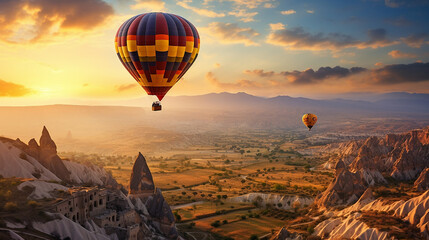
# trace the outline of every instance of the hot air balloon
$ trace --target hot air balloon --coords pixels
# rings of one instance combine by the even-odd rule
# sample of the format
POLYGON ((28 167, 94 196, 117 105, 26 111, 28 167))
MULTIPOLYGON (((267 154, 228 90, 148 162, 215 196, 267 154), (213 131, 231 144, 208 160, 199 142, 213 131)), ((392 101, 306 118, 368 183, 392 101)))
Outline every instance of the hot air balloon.
POLYGON ((317 116, 316 115, 311 113, 306 113, 308 114, 304 114, 302 118, 303 123, 309 128, 309 132, 310 131, 312 127, 316 124, 317 120, 317 116))
POLYGON ((200 39, 196 28, 189 21, 182 17, 172 14, 156 12, 134 16, 123 23, 118 30, 115 39, 115 46, 116 52, 121 62, 136 81, 141 85, 148 95, 156 95, 159 101, 154 102, 151 109, 155 111, 161 110, 161 106, 160 102, 166 94, 184 75, 196 60, 200 47, 200 39))

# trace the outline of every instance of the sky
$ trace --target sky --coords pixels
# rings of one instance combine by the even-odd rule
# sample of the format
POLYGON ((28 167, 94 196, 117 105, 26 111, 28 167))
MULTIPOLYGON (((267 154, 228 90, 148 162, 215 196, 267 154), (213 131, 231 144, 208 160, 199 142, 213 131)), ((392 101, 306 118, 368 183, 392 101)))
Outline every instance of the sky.
POLYGON ((84 104, 106 104, 147 95, 125 69, 117 58, 114 48, 114 37, 120 25, 133 16, 143 13, 157 11, 177 14, 192 22, 199 32, 201 40, 199 56, 191 68, 166 96, 197 95, 215 92, 244 92, 255 95, 270 97, 282 95, 316 98, 329 98, 346 93, 359 92, 381 93, 402 91, 424 93, 429 93, 429 0, 350 0, 344 1, 264 0, 48 0, 0 0, 0 105, 31 105, 61 103, 84 104))

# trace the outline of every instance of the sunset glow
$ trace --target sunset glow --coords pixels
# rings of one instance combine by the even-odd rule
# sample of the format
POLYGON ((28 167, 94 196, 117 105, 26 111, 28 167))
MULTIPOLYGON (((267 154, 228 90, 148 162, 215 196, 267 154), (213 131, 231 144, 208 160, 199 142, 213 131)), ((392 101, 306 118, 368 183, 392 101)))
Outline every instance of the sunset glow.
POLYGON ((289 1, 259 0, 243 1, 237 0, 215 1, 109 0, 56 1, 50 5, 43 1, 24 1, 0 1, 0 73, 1 105, 16 105, 58 103, 110 103, 115 100, 139 98, 147 95, 123 67, 116 56, 113 43, 115 34, 122 22, 137 14, 153 11, 169 12, 185 17, 197 27, 201 38, 201 48, 198 58, 192 67, 167 96, 194 95, 216 92, 244 92, 261 96, 285 95, 311 97, 327 97, 349 92, 386 92, 401 91, 429 93, 429 36, 428 17, 429 5, 424 1, 289 1))

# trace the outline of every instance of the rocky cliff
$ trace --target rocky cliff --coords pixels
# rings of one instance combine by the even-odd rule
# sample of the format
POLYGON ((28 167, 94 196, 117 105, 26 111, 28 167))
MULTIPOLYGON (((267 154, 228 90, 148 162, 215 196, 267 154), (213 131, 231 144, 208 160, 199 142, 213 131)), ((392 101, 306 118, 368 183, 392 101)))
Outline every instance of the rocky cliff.
POLYGON ((151 172, 143 155, 140 152, 133 167, 130 179, 129 193, 128 197, 135 206, 139 206, 144 205, 144 211, 146 211, 149 219, 157 230, 169 239, 176 239, 180 238, 176 229, 174 216, 169 205, 165 200, 160 189, 155 187, 151 172))
POLYGON ((397 181, 407 181, 419 179, 416 183, 416 189, 422 191, 426 189, 428 181, 427 177, 428 173, 422 173, 425 168, 429 165, 429 128, 410 131, 402 134, 389 134, 384 137, 371 137, 365 140, 354 141, 346 143, 337 144, 338 149, 334 150, 332 145, 329 150, 338 154, 323 165, 326 167, 332 168, 334 161, 337 161, 336 167, 337 175, 336 179, 329 185, 326 191, 319 195, 315 202, 320 207, 328 207, 335 206, 339 204, 351 204, 358 200, 367 187, 376 184, 383 184, 387 182, 385 176, 389 176, 397 181))

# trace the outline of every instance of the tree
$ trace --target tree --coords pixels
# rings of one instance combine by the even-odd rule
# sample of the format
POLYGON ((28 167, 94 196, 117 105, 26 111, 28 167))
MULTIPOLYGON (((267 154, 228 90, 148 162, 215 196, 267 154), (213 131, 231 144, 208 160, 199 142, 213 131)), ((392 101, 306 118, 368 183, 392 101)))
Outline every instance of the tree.
POLYGON ((220 226, 221 225, 219 220, 215 220, 217 221, 211 223, 211 226, 216 228, 220 226))
POLYGON ((180 222, 181 220, 181 216, 176 210, 174 213, 174 216, 176 220, 176 222, 180 222))
POLYGON ((256 234, 252 234, 249 239, 252 240, 259 240, 259 238, 256 234))

